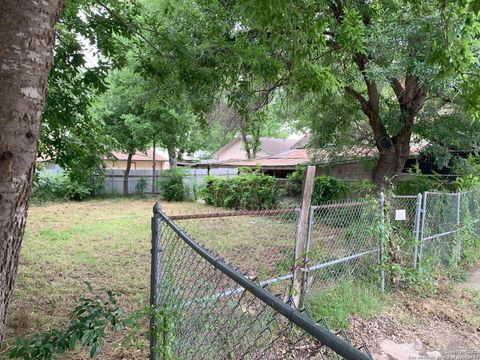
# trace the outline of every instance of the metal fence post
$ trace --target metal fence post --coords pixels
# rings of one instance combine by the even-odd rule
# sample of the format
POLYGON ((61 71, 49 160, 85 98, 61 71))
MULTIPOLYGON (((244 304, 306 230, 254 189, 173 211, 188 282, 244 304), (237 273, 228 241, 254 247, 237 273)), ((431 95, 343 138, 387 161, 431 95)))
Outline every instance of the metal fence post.
POLYGON ((152 241, 151 246, 151 273, 150 296, 150 305, 151 309, 150 320, 150 360, 158 360, 157 331, 157 313, 159 305, 160 267, 160 251, 161 225, 160 218, 158 214, 161 210, 160 202, 157 202, 153 209, 153 215, 151 219, 152 241))
POLYGON ((384 259, 384 247, 385 225, 385 213, 384 208, 385 200, 385 196, 382 191, 379 196, 378 202, 380 222, 379 230, 379 242, 378 263, 380 266, 380 288, 382 292, 385 290, 385 282, 384 259))
POLYGON ((420 266, 423 260, 423 250, 425 230, 426 217, 427 207, 426 209, 427 204, 427 200, 428 192, 424 192, 423 197, 423 205, 421 211, 422 216, 420 232, 420 239, 419 244, 420 242, 419 251, 418 262, 420 266))
MULTIPOLYGON (((458 235, 460 231, 460 227, 461 219, 460 214, 461 216, 461 192, 457 193, 457 197, 456 216, 456 227, 457 225, 456 234, 458 235)), ((458 264, 459 259, 460 261, 461 253, 461 245, 462 247, 461 240, 461 236, 457 236, 456 253, 457 258, 456 259, 458 264)))
POLYGON ((418 252, 420 233, 420 225, 422 210, 422 194, 418 192, 416 199, 415 221, 414 224, 414 239, 413 258, 413 262, 412 264, 414 269, 418 268, 417 267, 417 262, 418 252))

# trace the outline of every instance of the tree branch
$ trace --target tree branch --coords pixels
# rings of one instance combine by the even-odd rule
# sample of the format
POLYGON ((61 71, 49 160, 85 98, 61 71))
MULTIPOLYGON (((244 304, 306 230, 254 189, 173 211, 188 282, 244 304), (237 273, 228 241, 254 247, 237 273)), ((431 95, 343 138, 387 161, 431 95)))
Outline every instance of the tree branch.
POLYGON ((345 92, 349 94, 355 98, 360 104, 363 110, 365 108, 368 102, 366 98, 358 92, 351 87, 349 86, 345 86, 344 88, 345 92))
POLYGON ((405 90, 400 82, 397 78, 392 77, 391 79, 390 77, 390 83, 395 94, 400 104, 403 104, 404 100, 405 92, 405 90))

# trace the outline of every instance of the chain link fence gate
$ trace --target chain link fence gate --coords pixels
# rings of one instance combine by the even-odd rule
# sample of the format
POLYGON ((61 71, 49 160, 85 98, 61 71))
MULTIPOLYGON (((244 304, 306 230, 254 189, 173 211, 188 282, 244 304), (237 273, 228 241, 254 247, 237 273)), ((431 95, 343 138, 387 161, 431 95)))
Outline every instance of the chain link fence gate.
POLYGON ((355 359, 372 359, 365 346, 357 347, 320 325, 270 292, 268 286, 262 287, 252 282, 240 272, 227 265, 219 258, 199 245, 162 212, 157 203, 152 220, 152 263, 151 296, 152 312, 150 338, 150 359, 289 359, 330 359, 334 358, 355 359))
POLYGON ((458 262, 460 256, 461 246, 460 240, 455 236, 460 227, 461 203, 462 193, 425 192, 423 196, 423 201, 422 218, 419 255, 419 260, 423 266, 440 266, 449 267, 458 262))
POLYGON ((404 267, 411 267, 416 268, 417 264, 419 248, 421 220, 422 208, 422 200, 423 196, 420 193, 416 195, 392 195, 389 200, 390 202, 387 206, 387 210, 391 225, 391 234, 393 237, 393 241, 396 245, 397 263, 404 267))
MULTIPOLYGON (((294 260, 299 223, 299 210, 292 207, 283 209, 250 211, 232 210, 199 214, 189 214, 166 216, 157 209, 154 219, 165 224, 162 233, 157 234, 158 224, 152 222, 154 238, 159 248, 153 252, 154 264, 160 261, 161 267, 152 268, 153 279, 162 279, 160 285, 152 283, 152 303, 161 305, 153 326, 152 349, 162 349, 161 359, 192 358, 283 358, 287 357, 320 359, 336 357, 338 350, 297 323, 287 320, 280 308, 289 304, 294 295, 291 290, 294 266, 300 266, 302 276, 301 305, 308 311, 309 292, 324 291, 337 282, 366 278, 376 282, 380 279, 381 290, 385 281, 382 264, 383 246, 395 246, 395 259, 387 259, 406 267, 450 265, 458 262, 460 255, 465 256, 465 245, 472 252, 479 251, 475 236, 480 230, 480 188, 462 193, 445 193, 431 192, 409 196, 392 196, 369 200, 347 200, 311 207, 307 224, 307 237, 304 252, 294 260), (212 244, 221 255, 214 255, 198 245, 197 241, 212 244), (237 270, 232 269, 221 262, 225 257, 237 270), (182 221, 182 231, 173 223, 173 219, 182 221), (258 290, 269 295, 265 298, 257 295, 258 290), (258 281, 256 286, 246 279, 258 281)), ((309 326, 320 327, 313 322, 309 326)))
POLYGON ((320 290, 324 290, 333 284, 338 284, 339 281, 347 281, 353 278, 359 278, 373 275, 377 279, 379 274, 377 269, 380 253, 379 235, 375 223, 382 219, 379 215, 383 208, 383 204, 377 204, 377 201, 359 200, 345 200, 340 202, 328 203, 310 208, 310 212, 304 263, 304 281, 302 303, 309 309, 308 294, 320 290))

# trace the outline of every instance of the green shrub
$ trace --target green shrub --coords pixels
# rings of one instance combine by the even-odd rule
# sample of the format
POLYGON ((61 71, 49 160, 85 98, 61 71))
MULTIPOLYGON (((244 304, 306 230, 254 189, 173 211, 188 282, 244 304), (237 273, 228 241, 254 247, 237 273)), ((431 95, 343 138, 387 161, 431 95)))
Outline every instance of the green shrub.
POLYGON ((135 192, 138 194, 143 194, 146 192, 147 186, 147 180, 145 177, 141 177, 137 182, 135 185, 135 192))
POLYGON ((161 193, 164 200, 169 201, 183 201, 185 198, 185 190, 183 182, 184 170, 176 168, 163 171, 160 177, 157 182, 161 193))
POLYGON ((286 189, 289 194, 294 195, 299 195, 302 191, 306 170, 306 166, 304 165, 297 165, 296 170, 286 176, 286 189))
POLYGON ((130 325, 129 319, 127 319, 117 305, 117 293, 109 291, 107 300, 98 297, 90 298, 81 297, 78 302, 75 308, 73 317, 64 329, 52 329, 46 332, 35 334, 27 338, 19 338, 9 354, 9 359, 27 359, 44 360, 59 359, 66 351, 75 349, 80 344, 83 348, 88 348, 90 357, 94 357, 98 352, 103 343, 108 328, 111 327, 116 333, 123 328, 130 325))
POLYGON ((456 187, 458 191, 465 191, 480 187, 480 176, 479 176, 471 174, 470 175, 462 176, 458 177, 454 182, 454 184, 456 187))
POLYGON ((349 182, 348 185, 348 192, 347 196, 350 198, 364 198, 375 194, 375 187, 373 182, 369 180, 365 180, 363 181, 359 181, 349 182))
POLYGON ((68 173, 64 173, 57 175, 47 175, 37 178, 33 186, 32 193, 32 199, 41 201, 66 200, 84 200, 92 194, 92 189, 71 179, 68 173))
POLYGON ((248 209, 271 208, 275 207, 284 192, 278 184, 275 178, 264 174, 257 170, 253 171, 249 170, 247 171, 243 170, 241 174, 233 178, 225 179, 210 176, 205 179, 205 186, 201 191, 201 195, 207 204, 220 207, 240 209, 248 209))
MULTIPOLYGON (((315 205, 344 197, 347 193, 349 188, 345 181, 329 176, 318 176, 320 177, 315 177, 312 198, 312 204, 315 205)), ((286 189, 289 194, 294 195, 298 195, 301 193, 305 176, 306 169, 306 165, 297 166, 296 170, 287 176, 286 189)))
POLYGON ((457 184, 450 179, 442 177, 440 174, 423 175, 419 168, 412 168, 407 172, 411 175, 407 177, 400 177, 395 185, 395 194, 400 195, 413 195, 427 191, 456 191, 458 188, 457 184))
POLYGON ((435 177, 423 176, 414 176, 411 178, 403 179, 399 180, 395 187, 395 195, 413 195, 427 191, 440 190, 444 187, 435 177))
POLYGON ((314 184, 312 196, 312 205, 318 205, 328 201, 337 200, 341 198, 347 193, 348 187, 347 183, 345 181, 329 176, 319 176, 314 179, 314 184))

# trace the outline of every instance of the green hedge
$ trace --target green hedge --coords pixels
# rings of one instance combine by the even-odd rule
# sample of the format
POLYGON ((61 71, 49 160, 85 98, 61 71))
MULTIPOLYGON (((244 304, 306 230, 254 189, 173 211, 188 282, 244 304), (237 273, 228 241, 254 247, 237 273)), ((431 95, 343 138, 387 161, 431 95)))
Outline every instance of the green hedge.
POLYGON ((314 179, 314 184, 312 196, 312 205, 318 205, 324 203, 328 201, 337 200, 341 198, 346 194, 348 190, 348 186, 346 182, 330 176, 319 176, 314 179))
POLYGON ((253 171, 243 169, 241 174, 235 177, 228 179, 223 179, 216 177, 210 176, 205 179, 205 185, 200 194, 207 204, 220 207, 239 209, 255 209, 274 208, 278 203, 281 197, 284 193, 283 189, 279 186, 275 178, 264 174, 257 170, 253 171))
POLYGON ((183 201, 186 195, 185 188, 183 184, 183 177, 185 173, 182 169, 174 168, 175 169, 163 170, 157 182, 163 199, 167 201, 183 201))
MULTIPOLYGON (((344 181, 330 176, 319 176, 314 178, 314 186, 312 196, 312 204, 317 205, 328 201, 337 200, 347 195, 349 188, 348 184, 344 181)), ((286 190, 291 194, 298 195, 301 193, 306 170, 306 166, 298 166, 296 170, 287 176, 286 190)))
POLYGON ((92 194, 92 189, 76 181, 71 179, 68 173, 62 173, 64 174, 52 175, 49 174, 36 178, 32 190, 32 199, 35 201, 53 201, 58 200, 62 201, 71 200, 84 200, 92 194))

